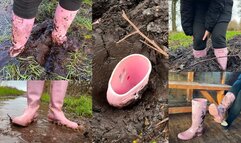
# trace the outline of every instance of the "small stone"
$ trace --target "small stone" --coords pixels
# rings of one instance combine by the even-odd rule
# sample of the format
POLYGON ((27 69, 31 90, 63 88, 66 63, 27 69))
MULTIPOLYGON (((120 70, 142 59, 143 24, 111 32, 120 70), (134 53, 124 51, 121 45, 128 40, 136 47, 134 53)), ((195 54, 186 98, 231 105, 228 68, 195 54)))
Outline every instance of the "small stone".
POLYGON ((33 133, 35 131, 31 130, 30 129, 30 133, 33 133))

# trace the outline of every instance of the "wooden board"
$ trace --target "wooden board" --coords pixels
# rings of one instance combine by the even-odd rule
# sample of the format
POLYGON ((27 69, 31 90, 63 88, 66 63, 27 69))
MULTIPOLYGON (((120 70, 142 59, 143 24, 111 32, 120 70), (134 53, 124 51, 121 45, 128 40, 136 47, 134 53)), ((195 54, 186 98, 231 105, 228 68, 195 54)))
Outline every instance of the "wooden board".
POLYGON ((188 113, 192 112, 192 110, 191 106, 187 106, 189 107, 169 107, 168 111, 169 109, 169 114, 183 113, 188 113))
POLYGON ((212 90, 219 91, 228 90, 232 87, 231 86, 223 84, 213 84, 201 83, 193 82, 177 81, 169 81, 169 88, 180 89, 192 89, 207 90, 212 90))
POLYGON ((220 125, 214 121, 212 116, 207 113, 204 122, 204 124, 205 130, 203 135, 199 137, 196 137, 190 140, 186 141, 181 141, 181 140, 177 138, 178 133, 182 132, 186 130, 191 126, 192 122, 192 117, 191 113, 179 114, 170 115, 169 118, 169 142, 172 143, 239 143, 241 140, 241 116, 237 116, 239 117, 234 121, 232 125, 228 131, 224 130, 220 125))

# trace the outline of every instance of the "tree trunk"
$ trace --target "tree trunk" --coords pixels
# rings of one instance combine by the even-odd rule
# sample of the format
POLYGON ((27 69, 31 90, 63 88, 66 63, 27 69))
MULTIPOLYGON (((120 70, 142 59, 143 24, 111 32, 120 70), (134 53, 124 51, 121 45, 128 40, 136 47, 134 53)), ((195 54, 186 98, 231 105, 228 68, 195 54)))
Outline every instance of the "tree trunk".
POLYGON ((178 0, 172 0, 171 12, 172 14, 172 31, 177 31, 176 18, 176 13, 177 15, 176 9, 176 5, 178 0))

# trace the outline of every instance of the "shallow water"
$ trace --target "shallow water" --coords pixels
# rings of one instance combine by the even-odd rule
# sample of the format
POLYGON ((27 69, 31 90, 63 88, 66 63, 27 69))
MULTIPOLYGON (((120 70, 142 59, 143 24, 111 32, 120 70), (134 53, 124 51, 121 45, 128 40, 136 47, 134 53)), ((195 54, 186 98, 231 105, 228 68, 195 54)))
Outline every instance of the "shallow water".
POLYGON ((8 114, 13 117, 17 116, 22 114, 27 103, 27 99, 24 97, 19 97, 12 99, 9 96, 6 101, 6 99, 1 99, 0 97, 0 143, 5 142, 3 143, 20 142, 46 142, 50 143, 55 142, 61 143, 62 142, 90 142, 90 138, 81 132, 74 131, 65 127, 56 125, 48 122, 47 119, 48 105, 46 104, 41 104, 41 106, 39 112, 38 121, 24 128, 11 125, 10 122, 9 117, 6 115, 8 114))

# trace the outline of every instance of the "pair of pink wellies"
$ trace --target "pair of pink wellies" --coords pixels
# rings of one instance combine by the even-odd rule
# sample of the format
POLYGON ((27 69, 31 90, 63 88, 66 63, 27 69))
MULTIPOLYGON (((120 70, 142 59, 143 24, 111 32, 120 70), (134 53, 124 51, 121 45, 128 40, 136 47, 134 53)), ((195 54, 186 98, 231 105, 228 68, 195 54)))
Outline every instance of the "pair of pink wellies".
MULTIPOLYGON (((126 57, 120 61, 114 69, 110 78, 108 86, 107 95, 107 99, 109 103, 113 106, 120 108, 126 106, 139 98, 138 92, 142 90, 146 86, 148 82, 152 67, 149 59, 142 55, 138 54, 133 54, 126 57)), ((68 81, 51 81, 51 101, 49 107, 48 120, 59 124, 64 125, 70 128, 75 129, 84 128, 77 124, 67 119, 62 111, 63 103, 67 88, 68 81)), ((28 105, 23 114, 18 117, 12 118, 12 123, 22 126, 27 126, 31 123, 36 120, 37 116, 37 111, 39 108, 40 100, 44 84, 44 81, 28 81, 27 92, 27 101, 28 105)))
MULTIPOLYGON (((207 99, 200 98, 196 98, 192 100, 192 124, 190 128, 185 131, 178 134, 178 138, 182 140, 189 140, 197 136, 201 136, 203 134, 204 130, 204 119, 206 114, 207 106, 207 99)), ((214 121, 215 121, 218 123, 224 123, 226 112, 234 101, 235 99, 235 97, 233 93, 229 92, 224 96, 220 105, 212 104, 209 107, 209 113, 214 117, 214 121)))

